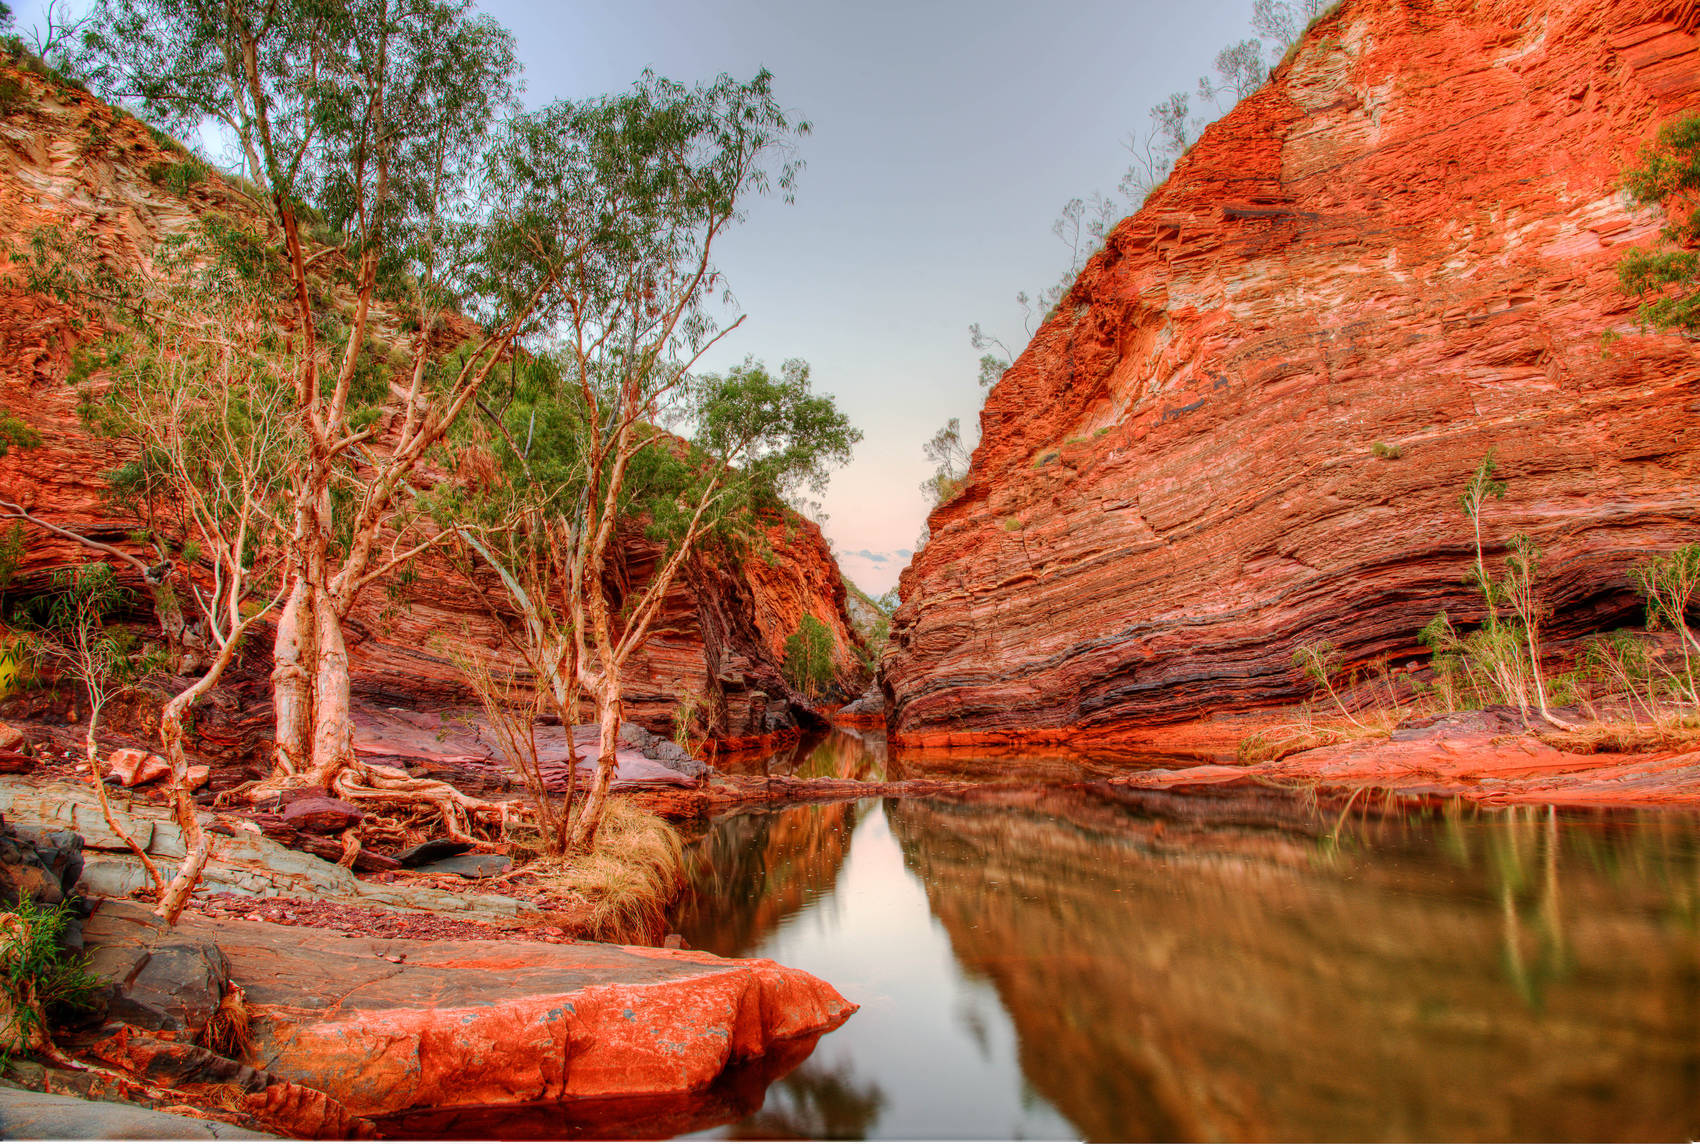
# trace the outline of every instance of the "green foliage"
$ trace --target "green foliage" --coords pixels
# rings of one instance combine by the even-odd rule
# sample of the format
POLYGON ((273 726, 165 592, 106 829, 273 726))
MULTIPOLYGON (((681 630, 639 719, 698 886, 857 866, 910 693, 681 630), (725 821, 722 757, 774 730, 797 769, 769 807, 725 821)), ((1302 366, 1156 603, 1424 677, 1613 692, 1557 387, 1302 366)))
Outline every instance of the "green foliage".
POLYGON ((1637 315, 1643 326, 1658 330, 1700 331, 1700 253, 1695 248, 1700 242, 1700 115, 1691 114, 1663 125, 1652 143, 1642 147, 1638 164, 1623 173, 1623 187, 1638 203, 1667 206, 1673 217, 1660 231, 1660 247, 1632 249, 1617 265, 1621 290, 1643 297, 1637 315))
POLYGON ((0 914, 0 1068, 11 1054, 50 1043, 50 1025, 96 1007, 102 987, 100 980, 87 970, 87 957, 69 953, 63 946, 65 930, 71 919, 70 904, 40 905, 26 899, 13 906, 9 914, 0 914))
POLYGON ((1686 545, 1668 554, 1650 556, 1632 566, 1630 572, 1631 583, 1646 600, 1647 627, 1654 630, 1667 626, 1680 632, 1686 630, 1688 614, 1693 610, 1700 587, 1700 543, 1686 545))
POLYGON ((1396 460, 1402 458, 1402 450, 1395 446, 1380 441, 1376 441, 1371 444, 1371 452, 1377 458, 1385 460, 1396 460))
POLYGON ((786 640, 783 673, 788 682, 812 700, 817 699, 832 687, 835 669, 833 656, 835 645, 831 631, 826 624, 811 614, 805 614, 799 622, 797 630, 786 640))
POLYGON ((0 406, 0 457, 5 457, 11 448, 34 448, 42 442, 39 433, 22 420, 0 406))
POLYGON ((150 181, 181 197, 187 197, 193 189, 206 181, 211 172, 206 164, 193 155, 188 155, 178 161, 169 163, 156 163, 149 166, 145 172, 150 181))
POLYGON ((0 534, 0 592, 4 591, 10 584, 22 562, 26 549, 25 536, 22 523, 15 521, 10 527, 0 534))

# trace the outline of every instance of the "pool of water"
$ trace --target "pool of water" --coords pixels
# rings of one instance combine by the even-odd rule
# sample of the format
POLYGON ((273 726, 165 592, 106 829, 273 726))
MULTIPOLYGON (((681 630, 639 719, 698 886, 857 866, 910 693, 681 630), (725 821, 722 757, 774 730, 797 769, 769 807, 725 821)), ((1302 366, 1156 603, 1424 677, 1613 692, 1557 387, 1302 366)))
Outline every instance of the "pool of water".
MULTIPOLYGON (((485 1115, 435 1131, 453 1136, 964 1139, 1685 1140, 1700 1134, 1700 815, 1684 811, 1585 812, 1239 787, 1188 793, 1131 791, 1104 783, 1104 765, 1059 758, 1024 767, 954 759, 950 773, 1008 780, 948 798, 887 799, 741 811, 717 819, 690 842, 691 885, 673 920, 688 945, 728 956, 763 956, 819 974, 862 1008, 839 1031, 738 1071, 691 1101, 564 1106, 485 1115)), ((888 757, 876 736, 838 734, 745 766, 780 773, 880 779, 928 772, 888 757)))
MULTIPOLYGON (((1194 794, 1131 792, 1088 782, 937 799, 879 800, 732 813, 695 842, 693 888, 676 921, 688 944, 727 956, 766 956, 823 976, 863 1009, 765 1092, 761 1107, 699 1134, 715 1137, 1213 1139, 1690 1139, 1700 1132, 1700 816, 1682 811, 1578 812, 1238 789, 1194 794)), ((855 756, 854 745, 841 741, 804 751, 797 763, 855 756)))

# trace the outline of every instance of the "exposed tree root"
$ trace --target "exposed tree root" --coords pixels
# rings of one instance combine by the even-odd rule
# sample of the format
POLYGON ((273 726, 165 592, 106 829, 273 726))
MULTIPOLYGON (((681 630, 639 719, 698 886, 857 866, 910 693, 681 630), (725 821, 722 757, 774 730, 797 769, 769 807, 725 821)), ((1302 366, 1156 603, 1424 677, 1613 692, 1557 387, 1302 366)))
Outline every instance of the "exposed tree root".
MULTIPOLYGON (((338 769, 328 784, 307 774, 280 774, 234 789, 220 798, 221 805, 239 798, 251 804, 282 796, 290 792, 318 786, 347 801, 390 811, 390 818, 373 823, 381 833, 407 833, 407 821, 423 809, 434 811, 448 837, 481 849, 490 849, 492 840, 476 836, 482 819, 499 839, 508 820, 518 813, 509 803, 478 799, 443 781, 415 777, 400 768, 357 760, 338 769)), ((344 835, 344 866, 353 861, 360 848, 363 829, 350 846, 348 833, 344 835)))

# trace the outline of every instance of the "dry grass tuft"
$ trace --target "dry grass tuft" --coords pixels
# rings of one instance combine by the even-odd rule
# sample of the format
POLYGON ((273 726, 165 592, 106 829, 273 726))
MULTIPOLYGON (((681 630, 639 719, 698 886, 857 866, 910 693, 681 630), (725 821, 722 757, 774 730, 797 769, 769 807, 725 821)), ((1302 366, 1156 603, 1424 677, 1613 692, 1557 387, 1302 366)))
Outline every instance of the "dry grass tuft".
POLYGON ((517 872, 553 894, 582 899, 587 907, 586 933, 596 940, 634 944, 658 941, 666 930, 665 912, 684 883, 684 858, 681 837, 664 819, 621 798, 610 799, 591 851, 561 857, 541 856, 517 872))
POLYGON ((208 1021, 200 1037, 202 1046, 232 1060, 245 1063, 253 1048, 249 1015, 245 1002, 245 994, 241 988, 232 983, 222 998, 218 1008, 208 1021))
POLYGON ((1399 709, 1375 708, 1360 713, 1357 723, 1317 722, 1308 708, 1303 708, 1298 719, 1291 723, 1278 725, 1253 733, 1241 741, 1236 752, 1236 762, 1245 765, 1276 762, 1289 756, 1313 749, 1357 741, 1386 738, 1398 724, 1404 713, 1399 709))
POLYGON ((1663 750, 1688 751, 1700 749, 1700 724, 1690 720, 1682 722, 1662 722, 1647 724, 1612 722, 1590 723, 1562 731, 1537 733, 1537 737, 1548 745, 1565 752, 1584 755, 1600 753, 1635 753, 1663 750))

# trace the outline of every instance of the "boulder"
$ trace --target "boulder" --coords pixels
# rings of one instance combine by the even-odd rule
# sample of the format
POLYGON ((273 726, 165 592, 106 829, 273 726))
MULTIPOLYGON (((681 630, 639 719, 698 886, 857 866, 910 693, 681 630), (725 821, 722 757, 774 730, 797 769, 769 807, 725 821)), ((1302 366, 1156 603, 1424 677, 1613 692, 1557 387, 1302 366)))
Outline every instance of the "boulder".
POLYGON ((134 748, 119 748, 109 753, 107 776, 127 788, 148 784, 170 776, 170 766, 163 757, 134 748))
POLYGON ((0 907, 9 908, 25 898, 42 904, 53 905, 68 900, 83 870, 83 838, 73 831, 42 829, 0 822, 0 907))
MULTIPOLYGON (((321 930, 184 916, 172 939, 218 943, 246 997, 254 1043, 251 1065, 277 1077, 326 1093, 359 1117, 414 1109, 495 1106, 569 1099, 686 1093, 706 1088, 729 1067, 837 1027, 856 1010, 831 986, 807 973, 762 960, 721 959, 708 954, 583 943, 560 945, 522 941, 419 941, 343 936, 321 930)), ((150 915, 134 904, 107 901, 87 923, 89 942, 96 949, 155 941, 150 915)))
POLYGON ((186 1039, 195 1040, 219 1005, 230 982, 229 965, 211 935, 184 936, 143 910, 134 907, 133 923, 121 934, 99 941, 90 957, 89 970, 105 983, 108 1017, 141 1029, 185 1034, 186 1039))
POLYGON ((27 744, 27 739, 23 731, 9 724, 0 722, 0 751, 13 752, 21 752, 27 744))

